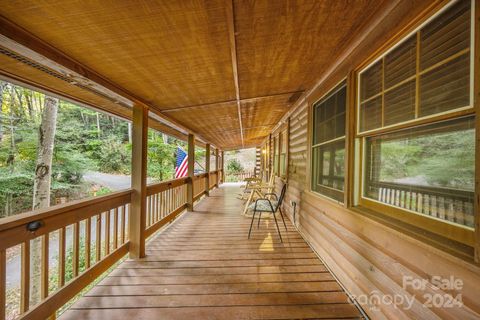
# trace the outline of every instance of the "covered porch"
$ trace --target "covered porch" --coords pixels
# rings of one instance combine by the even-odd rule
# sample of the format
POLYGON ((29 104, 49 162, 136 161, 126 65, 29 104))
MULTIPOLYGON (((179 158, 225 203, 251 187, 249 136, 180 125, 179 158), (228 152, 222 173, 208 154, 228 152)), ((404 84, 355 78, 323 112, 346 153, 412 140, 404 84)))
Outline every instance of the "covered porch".
POLYGON ((238 200, 239 184, 227 183, 215 189, 194 207, 194 211, 183 214, 170 226, 147 241, 146 248, 146 258, 139 260, 125 260, 118 265, 102 280, 86 293, 65 312, 60 319, 117 319, 122 318, 161 319, 299 319, 310 318, 353 319, 362 318, 360 311, 353 304, 342 288, 289 221, 286 232, 282 225, 283 244, 280 242, 272 218, 265 217, 259 228, 255 228, 250 240, 246 239, 251 218, 239 214, 244 201, 238 200))
MULTIPOLYGON (((480 0, 374 0, 352 1, 275 0, 265 1, 218 0, 62 2, 24 0, 21 6, 10 0, 0 4, 0 79, 128 121, 131 129, 131 188, 99 196, 21 213, 0 220, 0 320, 7 320, 8 297, 6 293, 8 250, 16 246, 21 255, 21 282, 15 319, 116 319, 120 318, 165 319, 480 319, 480 252, 480 0), (256 148, 255 175, 265 193, 278 193, 287 185, 283 208, 287 227, 279 226, 284 242, 280 242, 273 219, 265 217, 248 240, 251 217, 241 215, 245 202, 236 198, 241 187, 226 183, 225 151, 256 148), (149 128, 186 142, 185 177, 149 184, 147 178, 149 128), (195 149, 199 147, 205 150, 204 172, 195 171, 195 149), (51 246, 55 240, 58 255, 57 274, 52 278, 51 246), (31 284, 32 269, 39 273, 39 284, 31 284), (40 252, 35 252, 32 242, 41 243, 40 252), (32 253, 39 255, 38 263, 32 263, 32 253)), ((240 181, 251 175, 236 173, 240 181)))

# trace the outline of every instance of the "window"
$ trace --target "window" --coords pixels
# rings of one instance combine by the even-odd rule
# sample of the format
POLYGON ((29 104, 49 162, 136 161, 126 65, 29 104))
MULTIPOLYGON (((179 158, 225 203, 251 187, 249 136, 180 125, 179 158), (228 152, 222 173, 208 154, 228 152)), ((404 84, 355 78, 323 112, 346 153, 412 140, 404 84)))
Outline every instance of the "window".
POLYGON ((314 104, 313 109, 312 166, 312 190, 319 193, 339 201, 343 202, 344 178, 345 154, 345 138, 346 84, 342 83, 330 92, 325 98, 314 104))
POLYGON ((471 40, 471 1, 458 1, 451 4, 361 72, 359 76, 357 134, 362 152, 362 186, 359 204, 397 219, 457 241, 472 245, 474 236, 475 122, 475 112, 472 101, 471 40))
POLYGON ((470 98, 470 58, 471 12, 470 1, 459 1, 454 4, 400 43, 365 70, 360 73, 359 108, 359 132, 365 132, 391 126, 464 108, 471 107, 470 98))
POLYGON ((287 168, 286 169, 287 161, 287 149, 288 143, 287 139, 288 139, 287 133, 287 129, 285 129, 285 130, 281 132, 280 137, 280 170, 280 175, 281 177, 285 177, 287 168))
POLYGON ((273 138, 274 140, 274 155, 273 162, 274 174, 278 176, 279 174, 279 136, 277 136, 273 138))
POLYGON ((364 196, 390 205, 453 223, 470 227, 474 227, 473 203, 474 197, 475 138, 474 117, 468 117, 395 132, 372 137, 366 138, 364 196))

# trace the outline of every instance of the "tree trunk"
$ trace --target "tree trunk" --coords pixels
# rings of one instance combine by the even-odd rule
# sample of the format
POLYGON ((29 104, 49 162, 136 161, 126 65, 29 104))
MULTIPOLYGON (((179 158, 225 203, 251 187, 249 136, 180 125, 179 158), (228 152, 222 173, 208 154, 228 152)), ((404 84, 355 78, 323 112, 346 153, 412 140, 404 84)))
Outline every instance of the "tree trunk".
POLYGON ((10 147, 9 154, 7 160, 7 165, 10 169, 10 172, 13 173, 15 168, 14 166, 15 164, 15 127, 14 120, 15 116, 14 109, 14 104, 15 104, 13 92, 13 88, 11 85, 10 96, 10 109, 9 107, 10 115, 9 121, 10 129, 10 147))
POLYGON ((37 156, 37 160, 35 172, 33 209, 46 208, 50 206, 51 171, 54 143, 58 105, 58 99, 46 96, 44 102, 41 124, 39 128, 39 142, 37 156))
POLYGON ((131 143, 132 143, 132 126, 131 122, 128 122, 128 142, 131 143))
POLYGON ((98 138, 102 137, 101 136, 100 120, 100 113, 97 112, 96 115, 97 132, 98 138))
MULTIPOLYGON (((51 185, 52 163, 58 106, 59 102, 58 99, 46 96, 44 100, 44 105, 41 122, 39 129, 39 137, 35 175, 33 197, 33 209, 49 208, 50 204, 50 191, 51 185)), ((31 305, 35 305, 40 300, 41 274, 41 236, 33 240, 31 253, 32 255, 32 273, 31 282, 32 286, 31 299, 31 305)))

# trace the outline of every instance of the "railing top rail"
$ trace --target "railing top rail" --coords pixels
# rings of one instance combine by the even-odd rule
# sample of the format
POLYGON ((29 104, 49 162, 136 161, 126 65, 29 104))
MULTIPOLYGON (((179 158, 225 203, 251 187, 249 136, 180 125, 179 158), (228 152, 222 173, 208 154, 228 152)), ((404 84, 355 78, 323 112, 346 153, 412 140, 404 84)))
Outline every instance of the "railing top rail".
POLYGON ((1 222, 0 227, 0 249, 6 249, 13 246, 67 226, 110 210, 130 203, 132 191, 130 190, 120 191, 104 196, 81 200, 66 204, 59 205, 44 209, 18 215, 1 222), (38 222, 37 226, 33 226, 30 230, 27 228, 30 222, 38 222))
POLYGON ((195 174, 194 177, 194 179, 199 179, 203 178, 207 176, 207 173, 198 173, 200 174, 195 174))
POLYGON ((147 187, 147 196, 154 194, 173 188, 183 185, 187 184, 188 178, 189 177, 184 177, 182 178, 175 179, 159 182, 160 183, 149 184, 147 187))
POLYGON ((48 208, 35 210, 0 219, 0 231, 2 231, 26 224, 30 222, 48 218, 54 216, 67 213, 79 209, 89 207, 96 204, 119 198, 125 198, 125 200, 129 200, 133 189, 128 189, 120 191, 114 192, 107 195, 85 198, 87 199, 76 200, 68 203, 55 205, 48 208))
POLYGON ((368 183, 373 186, 400 190, 407 191, 418 192, 431 195, 447 197, 452 198, 457 198, 466 199, 470 200, 474 195, 473 191, 453 189, 449 188, 439 187, 425 186, 409 184, 405 184, 392 182, 384 182, 380 181, 374 182, 372 181, 368 183))

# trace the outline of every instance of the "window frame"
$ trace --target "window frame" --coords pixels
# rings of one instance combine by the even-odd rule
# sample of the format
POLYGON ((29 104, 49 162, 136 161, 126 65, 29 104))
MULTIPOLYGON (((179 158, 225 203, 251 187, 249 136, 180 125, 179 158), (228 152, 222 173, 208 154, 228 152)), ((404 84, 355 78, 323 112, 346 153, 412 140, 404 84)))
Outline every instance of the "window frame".
MULTIPOLYGON (((475 48, 475 0, 467 0, 471 2, 470 7, 470 47, 469 51, 470 65, 470 77, 469 81, 470 91, 470 105, 425 116, 393 124, 370 130, 360 131, 361 113, 361 75, 372 67, 376 63, 383 60, 387 55, 410 39, 412 36, 416 36, 418 41, 419 30, 426 26, 437 17, 446 11, 458 2, 466 0, 452 0, 445 5, 439 10, 431 15, 412 30, 404 34, 396 41, 385 50, 378 54, 375 59, 362 66, 356 75, 356 97, 355 118, 356 128, 355 133, 357 137, 370 135, 376 133, 387 132, 394 129, 407 127, 455 117, 474 112, 474 80, 475 76, 474 72, 475 48)), ((418 78, 423 74, 429 72, 431 68, 428 68, 421 72, 417 70, 415 75, 401 81, 388 89, 400 87, 402 85, 418 78)), ((419 47, 417 41, 417 52, 416 59, 419 60, 419 47)), ((381 96, 384 97, 386 92, 382 85, 381 96)), ((366 99, 369 100, 378 95, 378 94, 366 99)), ((384 106, 382 102, 382 114, 384 110, 384 106)), ((418 94, 418 87, 415 92, 418 94)), ((384 83, 382 78, 382 84, 384 83)))
POLYGON ((349 86, 348 77, 343 77, 343 78, 327 90, 325 94, 316 99, 308 104, 309 116, 308 145, 308 163, 309 172, 307 176, 310 177, 307 182, 309 192, 333 202, 343 205, 345 202, 345 194, 348 192, 347 187, 347 171, 348 173, 347 165, 347 150, 348 144, 347 140, 348 128, 348 119, 349 99, 349 86), (344 143, 344 150, 345 154, 344 159, 344 188, 341 190, 327 186, 322 186, 322 187, 340 195, 342 199, 341 201, 321 192, 314 190, 313 186, 314 182, 314 177, 317 171, 314 162, 314 149, 326 145, 335 144, 343 139, 344 143), (344 135, 330 140, 315 144, 314 144, 315 124, 315 105, 321 101, 326 100, 337 93, 345 87, 345 124, 344 135))
MULTIPOLYGON (((356 102, 355 111, 355 128, 352 138, 356 141, 355 160, 358 166, 354 175, 354 185, 350 188, 355 188, 354 195, 355 200, 353 206, 372 210, 380 216, 387 216, 397 220, 431 232, 440 236, 472 247, 476 247, 476 236, 479 219, 474 207, 475 228, 461 225, 422 214, 411 210, 405 209, 373 199, 364 196, 365 184, 365 178, 366 142, 367 138, 403 130, 460 118, 474 116, 477 124, 475 129, 477 138, 479 136, 478 129, 479 117, 474 99, 475 89, 475 72, 478 67, 475 63, 475 52, 479 45, 475 41, 475 33, 478 32, 475 22, 476 12, 475 1, 471 0, 470 6, 470 46, 469 50, 470 58, 470 105, 427 116, 421 117, 398 123, 360 132, 361 105, 360 101, 361 87, 361 74, 383 58, 400 45, 406 41, 434 19, 449 9, 460 0, 452 0, 422 22, 412 30, 403 34, 391 45, 377 55, 375 59, 357 69, 355 76, 356 83, 355 88, 356 92, 355 97, 356 102)), ((478 165, 475 169, 475 177, 479 176, 478 165)), ((477 144, 474 149, 480 150, 477 144)), ((477 150, 476 158, 480 157, 477 150)), ((476 195, 479 190, 475 190, 476 195)))
POLYGON ((287 167, 288 163, 287 159, 288 155, 288 126, 285 126, 285 127, 281 129, 278 136, 279 140, 279 156, 278 163, 279 161, 278 168, 278 176, 282 178, 285 178, 287 174, 288 169, 287 167), (282 156, 284 156, 283 159, 283 164, 282 161, 282 156), (282 171, 283 168, 283 173, 282 171))

